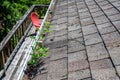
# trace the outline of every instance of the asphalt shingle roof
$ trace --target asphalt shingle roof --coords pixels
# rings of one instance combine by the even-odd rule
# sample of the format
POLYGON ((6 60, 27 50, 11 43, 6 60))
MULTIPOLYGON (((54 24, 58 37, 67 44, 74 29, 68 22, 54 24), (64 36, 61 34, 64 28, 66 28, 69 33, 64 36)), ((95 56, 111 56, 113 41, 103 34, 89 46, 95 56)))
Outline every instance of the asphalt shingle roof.
POLYGON ((51 54, 46 58, 44 67, 46 68, 46 71, 44 71, 34 78, 36 80, 120 80, 120 0, 57 0, 53 17, 52 18, 51 24, 55 27, 51 29, 51 33, 48 35, 46 37, 44 44, 50 48, 50 50, 51 54))

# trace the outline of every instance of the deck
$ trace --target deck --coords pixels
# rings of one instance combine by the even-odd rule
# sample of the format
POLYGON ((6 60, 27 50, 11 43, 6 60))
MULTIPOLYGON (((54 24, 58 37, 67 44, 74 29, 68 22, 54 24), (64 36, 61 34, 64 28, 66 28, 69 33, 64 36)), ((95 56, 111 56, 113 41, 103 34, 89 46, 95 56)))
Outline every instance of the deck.
POLYGON ((47 35, 44 41, 44 45, 50 48, 50 55, 48 55, 43 66, 46 70, 41 71, 41 73, 37 74, 35 78, 32 79, 35 80, 120 80, 120 0, 57 0, 53 17, 51 23, 51 24, 55 27, 51 29, 51 33, 47 35))

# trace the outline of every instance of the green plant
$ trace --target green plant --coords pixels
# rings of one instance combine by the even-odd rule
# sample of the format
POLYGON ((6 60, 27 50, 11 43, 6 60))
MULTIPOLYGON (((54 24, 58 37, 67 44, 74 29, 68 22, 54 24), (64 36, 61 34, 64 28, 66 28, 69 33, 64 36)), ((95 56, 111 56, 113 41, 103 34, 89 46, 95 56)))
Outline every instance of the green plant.
POLYGON ((31 39, 35 39, 35 37, 34 36, 30 36, 31 39))
MULTIPOLYGON (((41 64, 42 66, 43 62, 42 59, 46 57, 48 55, 49 51, 49 49, 43 46, 42 43, 38 42, 36 42, 36 46, 32 46, 32 51, 34 51, 30 54, 31 56, 31 58, 28 62, 28 64, 26 72, 29 77, 31 77, 31 76, 35 70, 36 72, 38 67, 39 68, 41 64), (36 69, 36 67, 37 67, 37 68, 36 69)), ((51 26, 52 25, 48 22, 46 22, 44 26, 42 27, 44 27, 43 32, 39 37, 40 40, 43 40, 46 34, 50 32, 49 29, 51 26)))
POLYGON ((50 24, 51 23, 47 21, 47 23, 46 21, 43 27, 43 32, 40 36, 39 34, 39 39, 42 41, 45 37, 46 34, 51 32, 50 31, 49 29, 54 27, 50 24))
POLYGON ((28 63, 29 65, 33 67, 34 66, 40 65, 39 64, 40 60, 45 57, 48 53, 49 49, 43 46, 42 47, 42 43, 36 43, 36 46, 34 47, 32 46, 33 53, 29 54, 31 55, 31 59, 28 63))
POLYGON ((44 39, 44 35, 43 34, 39 36, 39 39, 42 40, 44 39))
POLYGON ((32 48, 33 52, 29 55, 31 55, 31 59, 28 61, 28 65, 26 71, 25 72, 29 78, 31 78, 35 75, 33 74, 37 74, 36 71, 37 73, 40 69, 40 68, 44 63, 43 58, 44 58, 48 55, 49 51, 49 49, 43 46, 42 43, 40 43, 36 42, 36 46, 34 47, 33 45, 32 48))
POLYGON ((45 21, 44 27, 43 31, 44 29, 44 33, 50 33, 50 30, 49 29, 54 27, 50 24, 51 23, 47 21, 46 23, 45 21))

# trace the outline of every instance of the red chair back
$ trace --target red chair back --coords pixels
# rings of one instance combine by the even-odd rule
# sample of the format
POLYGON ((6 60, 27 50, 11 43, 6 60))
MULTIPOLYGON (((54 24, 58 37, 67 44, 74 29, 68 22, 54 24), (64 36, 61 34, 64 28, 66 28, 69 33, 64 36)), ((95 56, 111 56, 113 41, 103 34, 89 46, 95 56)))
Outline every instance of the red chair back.
POLYGON ((36 12, 32 12, 30 16, 31 22, 32 20, 33 26, 34 24, 36 28, 39 28, 41 24, 42 20, 40 20, 37 13, 36 12))
POLYGON ((34 23, 34 21, 39 19, 38 14, 36 12, 32 12, 30 16, 31 19, 34 23))

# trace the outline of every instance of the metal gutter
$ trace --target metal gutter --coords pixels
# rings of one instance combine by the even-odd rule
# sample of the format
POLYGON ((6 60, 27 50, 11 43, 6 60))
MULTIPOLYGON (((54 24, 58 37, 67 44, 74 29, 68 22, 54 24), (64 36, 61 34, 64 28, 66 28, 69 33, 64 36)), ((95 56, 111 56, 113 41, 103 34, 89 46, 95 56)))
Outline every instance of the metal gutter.
MULTIPOLYGON (((54 0, 52 0, 46 13, 40 28, 39 29, 39 30, 36 36, 34 41, 33 42, 32 46, 35 47, 36 45, 37 40, 38 42, 39 36, 42 32, 43 28, 43 24, 44 25, 48 15, 52 6, 52 5, 56 4, 54 2, 54 0)), ((30 54, 32 51, 31 45, 26 52, 28 53, 28 56, 27 56, 23 66, 23 68, 21 68, 21 71, 17 79, 15 80, 22 80, 24 74, 24 70, 26 70, 28 60, 30 59, 30 54)))

